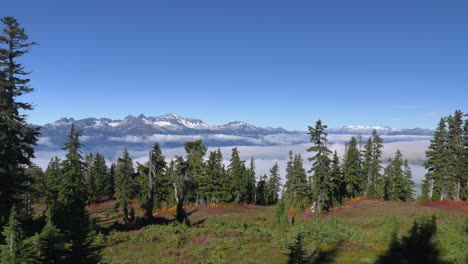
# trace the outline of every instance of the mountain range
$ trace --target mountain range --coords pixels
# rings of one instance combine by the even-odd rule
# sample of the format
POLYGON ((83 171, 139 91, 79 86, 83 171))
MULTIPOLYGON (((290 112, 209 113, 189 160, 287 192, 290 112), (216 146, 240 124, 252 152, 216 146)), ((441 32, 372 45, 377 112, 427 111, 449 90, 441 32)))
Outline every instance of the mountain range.
MULTIPOLYGON (((81 133, 83 142, 88 149, 101 149, 107 147, 125 147, 129 146, 135 149, 146 149, 151 144, 158 141, 162 146, 169 147, 181 146, 183 142, 195 139, 202 139, 206 145, 211 146, 256 145, 272 145, 307 142, 307 137, 304 131, 289 131, 283 128, 259 127, 240 121, 236 121, 221 125, 210 125, 198 119, 186 118, 173 113, 154 117, 148 117, 144 115, 134 116, 129 115, 124 120, 114 120, 106 118, 88 118, 77 120, 70 118, 64 118, 40 127, 41 135, 38 148, 43 149, 56 149, 64 144, 72 123, 81 133)), ((338 128, 331 128, 326 131, 330 134, 348 134, 355 135, 359 134, 368 135, 375 129, 381 135, 433 135, 433 130, 420 128, 404 129, 398 129, 385 126, 373 126, 349 125, 338 128)))

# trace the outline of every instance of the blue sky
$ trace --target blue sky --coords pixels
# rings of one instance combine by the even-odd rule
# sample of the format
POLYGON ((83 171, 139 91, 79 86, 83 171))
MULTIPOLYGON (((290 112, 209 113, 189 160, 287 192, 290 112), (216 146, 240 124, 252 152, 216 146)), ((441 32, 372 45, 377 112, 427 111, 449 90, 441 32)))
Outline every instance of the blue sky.
POLYGON ((89 0, 71 1, 32 0, 28 1, 7 1, 1 4, 0 16, 16 16, 32 39, 40 43, 22 60, 32 73, 31 79, 36 91, 23 99, 34 103, 36 109, 29 113, 29 121, 38 124, 50 122, 62 117, 99 117, 122 118, 129 114, 160 115, 168 112, 201 119, 208 123, 217 124, 240 120, 262 126, 281 126, 289 129, 304 130, 319 118, 331 127, 352 124, 387 125, 398 127, 434 127, 441 116, 451 114, 455 109, 468 110, 468 1, 264 1, 245 0, 227 1, 177 1, 141 1, 89 0))

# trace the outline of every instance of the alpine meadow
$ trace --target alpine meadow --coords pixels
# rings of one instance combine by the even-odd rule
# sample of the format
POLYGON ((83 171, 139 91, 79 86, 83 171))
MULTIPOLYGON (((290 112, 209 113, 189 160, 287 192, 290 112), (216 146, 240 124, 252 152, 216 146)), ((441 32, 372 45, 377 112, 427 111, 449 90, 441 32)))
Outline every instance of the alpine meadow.
POLYGON ((457 1, 374 2, 254 1, 107 1, 71 3, 48 0, 19 3, 0 3, 0 173, 0 264, 197 263, 381 263, 468 263, 468 30, 467 3, 457 1))

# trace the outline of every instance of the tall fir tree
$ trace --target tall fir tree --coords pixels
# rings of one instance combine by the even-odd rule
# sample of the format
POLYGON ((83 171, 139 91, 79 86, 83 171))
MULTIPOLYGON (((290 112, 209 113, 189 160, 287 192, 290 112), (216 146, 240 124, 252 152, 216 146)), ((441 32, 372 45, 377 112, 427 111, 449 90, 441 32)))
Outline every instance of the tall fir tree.
POLYGON ((447 138, 446 119, 442 117, 434 134, 434 138, 430 142, 426 155, 427 160, 425 161, 424 166, 428 171, 423 182, 423 190, 422 196, 430 200, 434 200, 443 199, 443 195, 446 191, 445 187, 447 180, 446 176, 448 173, 447 148, 447 138))
POLYGON ((21 197, 24 192, 28 178, 24 171, 25 167, 31 164, 30 160, 34 157, 34 147, 38 139, 38 129, 32 127, 27 124, 24 112, 33 109, 31 104, 24 102, 18 101, 18 98, 35 90, 28 84, 30 80, 26 77, 29 73, 20 62, 22 56, 29 52, 30 47, 37 44, 28 40, 28 36, 15 18, 11 17, 5 17, 0 20, 4 26, 3 32, 0 36, 0 147, 0 183, 0 225, 2 220, 7 218, 14 203, 21 207, 21 197))
POLYGON ((306 150, 315 154, 308 160, 313 162, 312 167, 308 173, 312 173, 311 184, 312 188, 312 198, 318 211, 327 210, 331 207, 332 203, 331 190, 332 190, 331 183, 331 161, 329 156, 331 152, 327 147, 327 134, 324 130, 328 127, 322 124, 321 120, 317 120, 315 127, 308 126, 308 133, 313 146, 306 150))
POLYGON ((115 170, 115 192, 119 205, 122 209, 124 214, 124 222, 127 223, 129 222, 129 208, 128 208, 130 201, 134 194, 135 182, 133 181, 135 176, 135 172, 134 168, 133 161, 130 156, 127 149, 125 149, 122 157, 117 160, 115 170))
POLYGON ((352 198, 360 196, 363 190, 363 183, 365 183, 365 180, 363 180, 361 170, 360 153, 357 144, 357 140, 353 136, 347 145, 347 149, 345 157, 344 156, 343 172, 345 176, 347 195, 350 198, 352 198))
POLYGON ((7 224, 4 226, 2 234, 5 239, 5 244, 0 246, 0 263, 5 264, 12 264, 35 263, 35 257, 33 253, 32 243, 25 237, 18 215, 16 208, 13 205, 7 224))
POLYGON ((269 190, 268 197, 268 203, 272 205, 277 203, 279 199, 279 192, 281 188, 281 179, 279 173, 279 167, 277 163, 275 161, 275 163, 270 170, 270 175, 268 181, 268 192, 269 190))
POLYGON ((196 141, 185 142, 184 146, 186 153, 187 175, 190 179, 192 188, 188 194, 188 199, 193 202, 198 203, 201 197, 206 197, 205 193, 200 192, 206 190, 203 185, 202 188, 198 188, 205 183, 204 166, 204 157, 206 153, 207 149, 203 144, 202 140, 194 140, 196 141))
POLYGON ((245 194, 245 186, 244 182, 245 170, 245 166, 244 161, 240 160, 239 152, 237 148, 233 148, 230 162, 228 166, 229 177, 231 184, 231 193, 233 194, 233 198, 236 203, 239 203, 243 201, 243 194, 245 194))
POLYGON ((99 258, 92 246, 92 235, 91 224, 85 208, 87 191, 84 182, 84 165, 80 150, 81 146, 80 139, 81 135, 79 131, 76 131, 72 123, 68 139, 63 148, 67 153, 61 165, 61 179, 59 188, 57 204, 53 212, 53 221, 63 233, 70 246, 69 263, 96 263, 99 258))
POLYGON ((336 204, 341 204, 346 197, 346 184, 345 179, 340 166, 339 158, 337 152, 338 151, 335 151, 333 157, 331 167, 331 177, 333 185, 332 186, 332 191, 333 203, 336 204))
POLYGON ((447 182, 446 186, 448 191, 448 194, 446 198, 456 200, 454 201, 459 201, 463 188, 462 186, 465 182, 464 178, 465 170, 464 172, 463 159, 464 150, 463 141, 463 114, 460 110, 456 110, 453 116, 449 116, 447 120, 448 126, 447 151, 447 161, 448 169, 447 182))
POLYGON ((265 173, 264 175, 260 177, 259 181, 257 183, 257 199, 256 203, 260 205, 267 205, 268 201, 268 191, 267 180, 267 176, 265 173))
POLYGON ((64 264, 70 261, 67 259, 68 253, 65 244, 65 239, 63 235, 59 229, 53 224, 52 210, 47 210, 47 215, 46 224, 37 238, 37 250, 39 262, 44 263, 59 264, 63 263, 64 264))
POLYGON ((91 189, 92 193, 91 197, 95 199, 95 200, 99 202, 103 196, 111 195, 111 191, 112 185, 109 169, 106 164, 104 156, 98 153, 94 157, 90 169, 90 176, 93 180, 92 179, 93 185, 92 183, 93 188, 91 189))
POLYGON ((248 170, 246 170, 246 179, 245 177, 246 183, 246 202, 251 204, 256 202, 256 181, 255 162, 253 156, 250 161, 250 164, 248 170))
POLYGON ((156 143, 153 147, 149 154, 148 169, 148 192, 146 204, 145 209, 145 215, 147 219, 152 219, 153 215, 154 203, 155 197, 155 193, 160 194, 158 198, 159 203, 163 198, 163 192, 162 188, 168 187, 163 182, 165 174, 166 163, 159 144, 156 143), (157 187, 160 189, 156 191, 157 187))

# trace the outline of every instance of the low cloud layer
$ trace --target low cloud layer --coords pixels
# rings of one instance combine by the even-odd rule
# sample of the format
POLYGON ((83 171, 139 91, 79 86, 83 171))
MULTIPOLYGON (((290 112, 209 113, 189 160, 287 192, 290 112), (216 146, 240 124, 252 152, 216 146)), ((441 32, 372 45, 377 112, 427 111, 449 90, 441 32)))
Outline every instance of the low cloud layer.
MULTIPOLYGON (((155 135, 148 137, 130 136, 108 138, 108 144, 97 146, 88 143, 82 152, 103 153, 110 164, 122 155, 123 150, 126 146, 135 162, 145 163, 148 158, 148 151, 156 141, 163 146, 163 153, 169 161, 176 155, 185 155, 184 148, 180 146, 187 141, 200 139, 210 143, 208 150, 213 151, 220 146, 226 165, 229 161, 233 147, 237 146, 242 159, 249 160, 252 156, 255 160, 257 175, 268 174, 271 167, 275 162, 279 163, 283 178, 289 151, 302 155, 305 161, 306 170, 310 169, 311 164, 306 160, 313 155, 305 150, 312 145, 308 142, 309 136, 305 134, 283 134, 260 137, 250 137, 219 134, 215 135, 196 135, 192 136, 178 135, 155 135)), ((429 144, 430 137, 424 136, 399 135, 397 136, 383 136, 384 142, 382 161, 386 161, 393 156, 397 149, 401 151, 412 167, 414 180, 418 183, 423 179, 426 172, 422 165, 425 159, 425 152, 429 144)), ((41 138, 38 144, 48 148, 45 150, 38 150, 34 162, 45 168, 52 157, 57 156, 63 158, 65 153, 57 146, 53 150, 53 145, 48 138, 41 138)), ((329 135, 328 146, 332 151, 336 151, 341 158, 344 153, 345 143, 349 141, 352 135, 329 135)), ((361 142, 363 146, 368 137, 363 136, 361 142)), ((92 142, 92 138, 86 137, 84 142, 92 142)))

